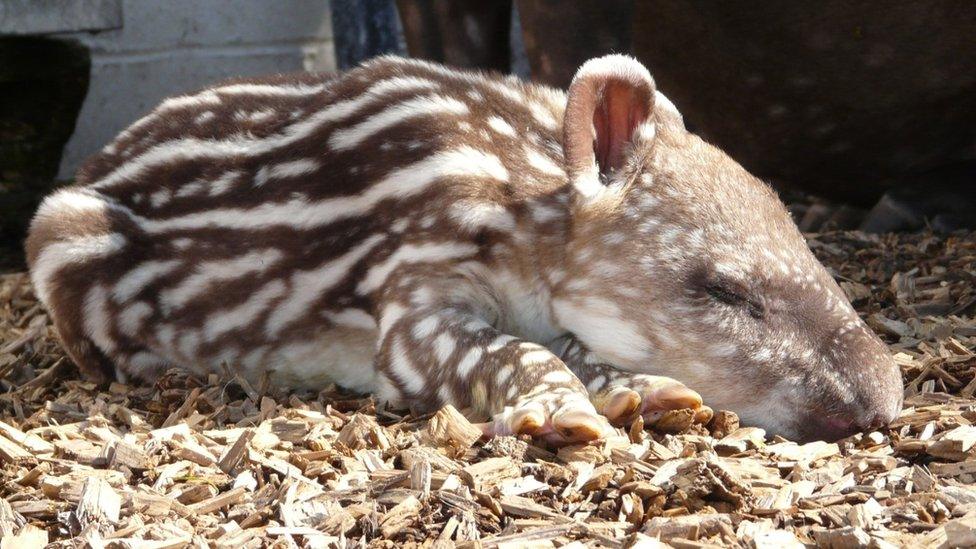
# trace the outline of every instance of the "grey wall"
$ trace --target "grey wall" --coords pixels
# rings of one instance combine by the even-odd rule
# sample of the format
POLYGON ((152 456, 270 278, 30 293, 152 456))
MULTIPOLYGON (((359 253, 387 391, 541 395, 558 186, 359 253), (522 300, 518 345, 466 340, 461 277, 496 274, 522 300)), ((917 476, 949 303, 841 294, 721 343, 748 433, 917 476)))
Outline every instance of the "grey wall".
MULTIPOLYGON (((200 88, 214 81, 234 76, 267 74, 300 70, 335 70, 329 0, 84 0, 111 15, 114 9, 120 10, 120 25, 100 31, 58 33, 81 42, 90 48, 92 56, 91 83, 74 133, 64 151, 59 177, 69 178, 82 160, 102 147, 117 133, 169 95, 200 88)), ((42 0, 39 4, 73 3, 77 0, 42 0)))

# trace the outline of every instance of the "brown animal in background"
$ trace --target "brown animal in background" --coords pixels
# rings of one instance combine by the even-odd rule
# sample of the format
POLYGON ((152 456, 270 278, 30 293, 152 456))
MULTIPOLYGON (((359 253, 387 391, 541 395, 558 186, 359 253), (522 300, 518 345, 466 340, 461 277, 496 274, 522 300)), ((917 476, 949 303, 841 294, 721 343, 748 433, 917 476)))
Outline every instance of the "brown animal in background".
POLYGON ((889 422, 900 408, 900 376, 885 347, 858 317, 833 279, 813 256, 775 193, 720 151, 686 131, 681 118, 642 65, 627 56, 606 56, 581 66, 567 93, 498 76, 458 71, 427 62, 389 57, 376 59, 333 79, 307 74, 234 82, 168 100, 122 133, 79 171, 78 184, 47 197, 34 219, 27 245, 32 279, 72 358, 88 377, 152 380, 174 365, 201 374, 221 371, 221 363, 255 382, 267 373, 277 386, 320 388, 331 382, 393 402, 470 407, 494 418, 484 427, 489 434, 527 433, 552 444, 595 439, 607 433, 607 423, 702 404, 698 391, 714 406, 736 410, 746 422, 797 438, 836 437, 889 422))

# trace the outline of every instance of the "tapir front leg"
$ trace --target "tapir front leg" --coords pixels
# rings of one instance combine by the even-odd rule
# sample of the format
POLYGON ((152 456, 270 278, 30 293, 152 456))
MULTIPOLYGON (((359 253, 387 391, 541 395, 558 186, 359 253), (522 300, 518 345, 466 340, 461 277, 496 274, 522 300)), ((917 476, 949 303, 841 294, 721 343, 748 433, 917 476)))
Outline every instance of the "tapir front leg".
POLYGON ((586 385, 591 401, 597 410, 615 424, 620 425, 631 421, 640 415, 648 422, 656 421, 665 411, 684 408, 699 409, 703 405, 701 396, 680 382, 671 378, 625 371, 607 363, 571 335, 566 335, 550 345, 580 380, 586 385))
POLYGON ((528 434, 551 445, 592 440, 605 436, 610 426, 589 401, 586 388, 557 356, 544 347, 503 333, 493 327, 492 307, 484 302, 485 297, 463 278, 442 275, 445 269, 424 268, 422 274, 415 269, 393 274, 379 302, 380 345, 376 364, 381 376, 380 399, 438 406, 449 403, 459 408, 468 407, 493 418, 483 427, 488 435, 528 434))

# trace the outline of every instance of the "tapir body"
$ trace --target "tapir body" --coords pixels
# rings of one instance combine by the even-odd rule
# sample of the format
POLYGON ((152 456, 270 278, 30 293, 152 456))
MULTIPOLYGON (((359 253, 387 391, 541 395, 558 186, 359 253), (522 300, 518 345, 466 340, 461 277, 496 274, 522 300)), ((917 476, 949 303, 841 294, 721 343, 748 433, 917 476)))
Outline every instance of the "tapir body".
POLYGON ((279 387, 315 389, 333 383, 397 403, 467 406, 490 417, 489 434, 526 433, 555 444, 599 438, 613 423, 703 403, 737 410, 746 421, 797 437, 836 436, 888 422, 900 407, 900 377, 883 344, 862 323, 836 284, 811 253, 776 195, 725 155, 686 131, 676 108, 656 90, 647 69, 629 57, 609 56, 583 64, 567 93, 495 75, 463 72, 420 61, 385 56, 337 77, 308 74, 235 81, 170 99, 126 130, 81 168, 75 185, 48 196, 34 218, 27 244, 32 279, 70 355, 85 375, 151 381, 172 366, 203 374, 230 369, 255 382, 266 376, 279 387))

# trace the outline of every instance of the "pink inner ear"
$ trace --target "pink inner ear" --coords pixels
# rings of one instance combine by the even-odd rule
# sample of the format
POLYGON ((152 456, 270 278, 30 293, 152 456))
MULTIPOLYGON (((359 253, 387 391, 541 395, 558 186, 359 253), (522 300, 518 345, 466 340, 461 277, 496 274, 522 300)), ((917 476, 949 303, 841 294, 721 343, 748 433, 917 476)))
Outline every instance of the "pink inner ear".
POLYGON ((594 149, 601 173, 607 173, 621 168, 624 163, 624 147, 632 138, 637 126, 649 117, 649 106, 646 99, 642 99, 633 87, 626 82, 610 80, 606 83, 593 115, 593 123, 595 130, 594 149))

